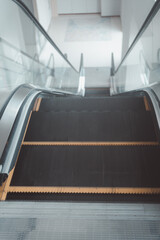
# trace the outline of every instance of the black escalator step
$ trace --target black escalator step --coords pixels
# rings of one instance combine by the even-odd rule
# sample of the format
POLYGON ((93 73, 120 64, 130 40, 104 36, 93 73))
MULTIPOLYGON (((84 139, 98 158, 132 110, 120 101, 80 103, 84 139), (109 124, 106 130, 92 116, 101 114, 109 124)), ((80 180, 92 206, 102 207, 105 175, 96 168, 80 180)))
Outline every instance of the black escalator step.
POLYGON ((85 95, 86 97, 95 96, 101 97, 102 95, 102 97, 105 96, 110 96, 110 88, 86 88, 85 91, 85 95))
POLYGON ((88 98, 84 98, 76 97, 78 98, 72 97, 57 97, 46 99, 42 99, 41 105, 39 111, 117 111, 130 110, 141 111, 145 111, 145 106, 143 97, 132 97, 126 96, 128 97, 116 97, 96 98, 91 98, 93 97, 88 98))
POLYGON ((160 203, 160 194, 156 194, 152 195, 148 194, 147 195, 141 194, 69 194, 49 193, 51 194, 45 193, 8 193, 7 195, 7 199, 5 200, 12 200, 10 201, 17 200, 34 201, 38 201, 42 200, 47 201, 55 201, 84 202, 95 202, 122 203, 160 203))
MULTIPOLYGON (((28 186, 55 187, 77 187, 124 188, 160 188, 160 176, 159 171, 160 167, 160 163, 159 159, 160 155, 160 146, 109 146, 105 147, 105 146, 59 146, 23 146, 21 150, 15 171, 12 179, 11 186, 28 186)), ((153 193, 150 190, 149 193, 153 193)))
POLYGON ((24 141, 96 141, 137 141, 156 141, 156 137, 153 124, 152 119, 150 112, 140 112, 125 111, 121 112, 47 112, 44 114, 43 112, 33 113, 30 122, 26 136, 24 141))

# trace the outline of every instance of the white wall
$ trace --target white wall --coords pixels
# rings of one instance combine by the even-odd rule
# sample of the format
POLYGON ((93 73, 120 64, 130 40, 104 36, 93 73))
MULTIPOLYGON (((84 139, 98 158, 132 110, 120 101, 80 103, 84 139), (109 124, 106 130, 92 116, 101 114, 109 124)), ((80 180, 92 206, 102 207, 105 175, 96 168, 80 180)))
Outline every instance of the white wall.
POLYGON ((53 17, 57 17, 58 15, 57 2, 57 0, 52 0, 52 9, 53 17))
POLYGON ((140 29, 147 15, 155 2, 155 0, 122 0, 121 11, 121 17, 123 33, 123 40, 122 55, 124 56, 128 48, 132 42, 134 38, 140 29))
POLYGON ((117 16, 121 14, 121 0, 101 0, 101 16, 117 16))
POLYGON ((100 0, 57 0, 58 14, 66 14, 83 13, 99 13, 101 9, 100 8, 100 0))
POLYGON ((46 31, 48 30, 52 17, 53 12, 52 11, 52 1, 50 0, 36 0, 37 9, 38 15, 38 19, 39 21, 46 31))

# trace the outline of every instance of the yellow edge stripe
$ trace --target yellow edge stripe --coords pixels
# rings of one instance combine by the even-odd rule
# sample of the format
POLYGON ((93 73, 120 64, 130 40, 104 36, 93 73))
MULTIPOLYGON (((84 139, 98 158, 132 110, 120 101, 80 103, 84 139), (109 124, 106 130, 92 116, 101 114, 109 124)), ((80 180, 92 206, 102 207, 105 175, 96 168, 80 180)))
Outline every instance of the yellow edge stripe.
POLYGON ((36 106, 35 111, 38 112, 41 104, 42 98, 38 98, 36 106))
POLYGON ((15 166, 10 172, 8 177, 6 181, 4 182, 0 190, 0 201, 2 201, 6 200, 6 198, 9 186, 12 179, 13 174, 15 169, 15 166))
POLYGON ((150 111, 150 107, 147 99, 145 95, 144 98, 144 103, 146 111, 150 111))
POLYGON ((157 146, 160 144, 157 142, 24 142, 21 144, 26 145, 54 145, 52 146, 57 145, 55 146, 60 145, 65 146, 66 144, 66 146, 70 145, 75 146, 123 146, 121 145, 129 146, 146 145, 146 146, 150 145, 154 146, 153 145, 157 146))
POLYGON ((84 193, 97 194, 160 194, 160 188, 118 188, 116 187, 112 188, 106 187, 108 188, 94 187, 35 187, 25 186, 27 187, 21 186, 9 186, 8 191, 8 192, 20 193, 78 193, 80 194, 84 193))
POLYGON ((23 138, 21 145, 22 144, 25 138, 27 131, 27 130, 29 126, 30 121, 32 113, 32 112, 31 110, 27 123, 26 127, 23 138))

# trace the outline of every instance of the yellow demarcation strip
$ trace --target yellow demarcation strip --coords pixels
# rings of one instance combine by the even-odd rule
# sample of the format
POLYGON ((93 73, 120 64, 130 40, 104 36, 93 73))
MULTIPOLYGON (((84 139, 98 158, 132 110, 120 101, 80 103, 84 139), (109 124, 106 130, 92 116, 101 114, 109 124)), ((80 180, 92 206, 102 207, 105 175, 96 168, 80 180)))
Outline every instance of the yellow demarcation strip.
POLYGON ((24 134, 22 142, 22 145, 25 138, 27 131, 30 121, 32 113, 32 112, 31 110, 28 120, 24 134))
POLYGON ((2 198, 3 194, 6 183, 6 180, 2 185, 1 187, 0 185, 0 201, 2 198))
POLYGON ((148 98, 144 97, 144 102, 146 111, 150 111, 151 110, 147 99, 148 98))
POLYGON ((35 110, 36 111, 38 112, 41 104, 42 98, 38 98, 35 110))
POLYGON ((0 199, 1 201, 5 201, 6 199, 6 198, 8 191, 9 186, 12 179, 12 178, 14 171, 15 168, 13 168, 9 174, 8 178, 7 179, 3 184, 0 190, 0 199))
POLYGON ((33 111, 39 111, 40 106, 42 98, 41 100, 41 98, 37 98, 35 101, 33 109, 33 111))
POLYGON ((36 111, 37 103, 38 101, 38 97, 35 101, 32 111, 36 111))
POLYGON ((153 145, 157 146, 160 144, 157 142, 35 142, 37 141, 33 142, 26 141, 28 142, 23 142, 23 145, 35 145, 44 146, 42 145, 49 146, 80 146, 124 146, 135 146, 139 145, 146 146, 153 146, 153 145))
POLYGON ((8 192, 13 193, 67 193, 92 194, 160 194, 160 188, 125 188, 109 187, 105 188, 97 187, 41 187, 19 186, 9 186, 8 191, 8 192))

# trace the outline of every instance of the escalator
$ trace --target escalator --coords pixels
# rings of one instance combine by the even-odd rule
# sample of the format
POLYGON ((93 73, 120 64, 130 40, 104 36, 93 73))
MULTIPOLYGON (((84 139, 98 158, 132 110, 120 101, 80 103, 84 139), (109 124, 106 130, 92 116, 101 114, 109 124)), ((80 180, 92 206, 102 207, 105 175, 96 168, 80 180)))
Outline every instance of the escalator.
MULTIPOLYGON (((59 97, 46 99, 42 99, 40 106, 31 115, 22 144, 21 149, 10 185, 8 190, 7 199, 14 197, 16 200, 23 199, 23 194, 32 193, 32 201, 34 198, 34 194, 41 193, 39 200, 41 199, 41 195, 58 193, 62 194, 66 193, 67 199, 69 194, 156 194, 159 200, 160 188, 159 165, 159 159, 160 149, 157 134, 157 124, 153 120, 152 113, 144 96, 124 96, 126 97, 82 98, 73 97, 71 98, 59 97)), ((42 195, 42 200, 46 197, 42 195)))
POLYGON ((6 91, 0 114, 0 166, 0 239, 28 239, 156 239, 160 238, 160 148, 160 104, 159 66, 155 57, 148 58, 146 52, 145 37, 153 27, 154 23, 160 15, 160 0, 155 3, 144 24, 119 66, 115 70, 113 54, 110 80, 111 84, 110 88, 106 87, 85 89, 85 74, 82 54, 79 70, 76 70, 51 39, 30 12, 21 1, 16 0, 12 1, 5 1, 17 8, 33 25, 40 35, 52 46, 54 53, 49 52, 47 59, 54 58, 54 67, 47 64, 38 50, 40 45, 32 47, 34 57, 38 55, 38 60, 19 50, 14 45, 2 40, 4 46, 2 59, 5 58, 5 67, 1 65, 3 72, 7 77, 1 88, 1 92, 6 91), (8 47, 21 58, 17 65, 12 58, 6 60, 5 54, 9 52, 8 47), (18 77, 17 83, 13 82, 12 75, 7 73, 14 71, 18 77), (146 68, 152 64, 156 68, 146 68))

